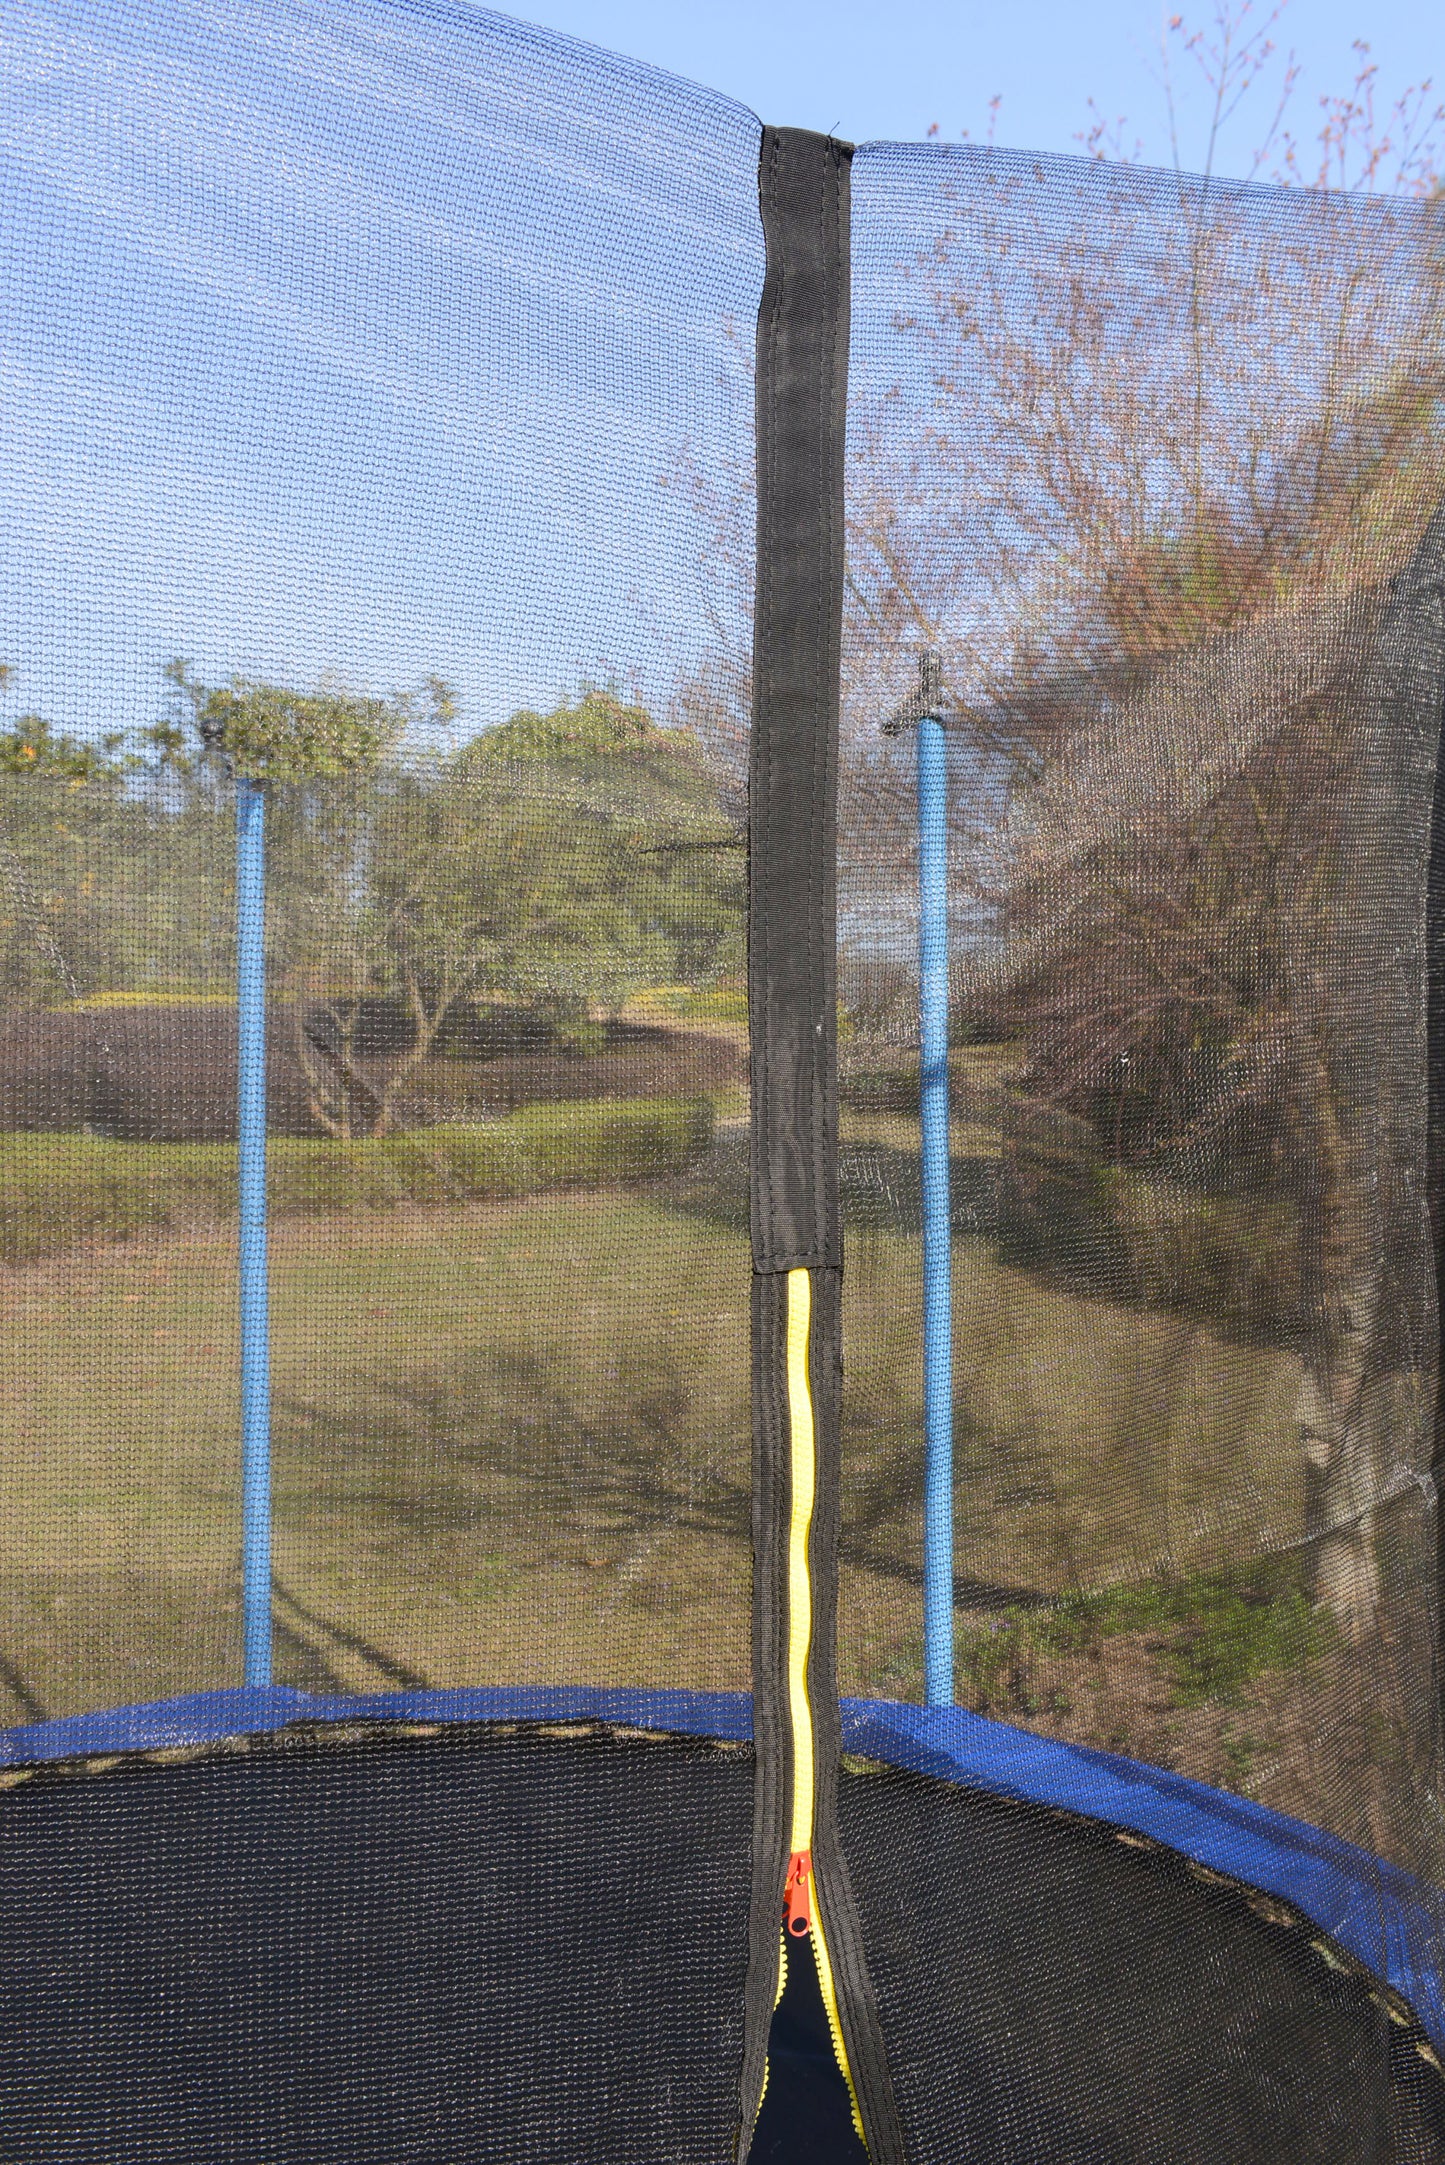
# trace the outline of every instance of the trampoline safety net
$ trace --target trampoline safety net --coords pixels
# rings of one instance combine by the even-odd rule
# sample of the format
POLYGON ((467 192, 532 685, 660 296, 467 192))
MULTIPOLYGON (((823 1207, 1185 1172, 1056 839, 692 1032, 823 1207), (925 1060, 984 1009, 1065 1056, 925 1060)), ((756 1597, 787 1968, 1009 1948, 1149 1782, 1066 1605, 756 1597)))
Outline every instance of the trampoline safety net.
POLYGON ((4 578, 0 610, 0 2154, 18 2160, 681 2165, 868 2155, 880 2165, 1242 2160, 1421 2165, 1445 2156, 1445 1835, 1440 1796, 1436 1229, 1445 1200, 1445 822, 1433 818, 1445 689, 1445 202, 1251 186, 992 148, 835 143, 559 36, 437 0, 13 0, 0 27, 4 578))

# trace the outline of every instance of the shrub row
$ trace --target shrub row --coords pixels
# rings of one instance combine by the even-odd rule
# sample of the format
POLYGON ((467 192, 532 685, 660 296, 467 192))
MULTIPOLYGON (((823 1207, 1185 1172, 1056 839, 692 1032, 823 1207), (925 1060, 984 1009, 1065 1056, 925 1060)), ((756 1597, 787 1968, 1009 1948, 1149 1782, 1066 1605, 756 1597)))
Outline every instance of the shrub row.
MULTIPOLYGON (((219 1002, 136 1002, 56 1011, 19 1007, 0 1017, 0 1131, 91 1132, 111 1139, 143 1143, 234 1142, 237 1086, 235 1009, 219 1002)), ((710 1094, 737 1082, 742 1068, 737 1050, 710 1034, 612 1021, 592 1026, 597 1041, 589 1057, 561 1043, 545 1022, 521 1009, 485 1006, 458 1012, 446 1038, 446 1053, 427 1060, 410 1078, 397 1112, 404 1124, 485 1120, 542 1101, 665 1096, 681 1099, 710 1094)), ((270 1130, 279 1137, 322 1137, 297 1051, 296 1010, 274 1003, 268 1018, 267 1095, 270 1130)), ((359 1069, 371 1087, 380 1089, 411 1037, 393 1009, 374 1001, 363 1010, 356 1049, 359 1069)), ((327 1041, 328 1013, 319 1007, 306 1013, 307 1031, 319 1056, 327 1041)))
MULTIPOLYGON (((634 1182, 678 1174, 706 1150, 713 1134, 713 1107, 708 1099, 595 1099, 565 1104, 535 1105, 488 1123, 439 1125, 378 1140, 273 1138, 268 1149, 268 1189, 273 1214, 390 1209, 402 1204, 509 1198, 550 1189, 634 1182)), ((223 1219, 235 1213, 236 1147, 222 1143, 144 1144, 86 1136, 9 1133, 0 1140, 0 1260, 14 1265, 61 1252, 89 1239, 111 1240, 223 1219)))

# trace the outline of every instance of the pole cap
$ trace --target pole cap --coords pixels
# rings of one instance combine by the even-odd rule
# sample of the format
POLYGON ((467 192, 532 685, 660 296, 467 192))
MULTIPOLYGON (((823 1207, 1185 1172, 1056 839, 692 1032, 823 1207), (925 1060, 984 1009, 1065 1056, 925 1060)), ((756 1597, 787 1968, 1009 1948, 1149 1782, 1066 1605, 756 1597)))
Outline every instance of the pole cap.
POLYGON ((913 696, 894 712, 882 725, 883 734, 894 737, 925 719, 933 719, 943 723, 943 686, 941 658, 937 650, 925 649, 919 656, 917 688, 913 696))

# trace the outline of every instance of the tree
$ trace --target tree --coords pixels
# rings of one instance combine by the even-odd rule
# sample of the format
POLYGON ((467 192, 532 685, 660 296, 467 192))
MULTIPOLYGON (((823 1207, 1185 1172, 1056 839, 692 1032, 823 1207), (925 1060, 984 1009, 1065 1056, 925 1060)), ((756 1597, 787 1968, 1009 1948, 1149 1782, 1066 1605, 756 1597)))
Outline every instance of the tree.
POLYGON ((1425 1226, 1409 1169, 1424 1153, 1418 1000, 1430 774, 1444 675, 1421 638, 1445 586, 1445 517, 1436 517, 1411 566, 1389 585, 1252 619, 1175 654, 1116 702, 1105 725, 1078 734, 1012 815, 1007 937, 994 969, 991 997, 1016 1011, 1028 1097, 1089 1118, 1114 1159, 1208 1191, 1284 1198, 1297 1224, 1300 1387, 1296 1415, 1305 1486, 1305 1531, 1314 1592, 1353 1637, 1370 1627, 1383 1593, 1374 1514, 1398 1487, 1401 1434, 1419 1425, 1409 1381, 1429 1371, 1425 1226))
MULTIPOLYGON (((196 679, 183 659, 168 664, 165 675, 189 707, 192 726, 203 747, 218 754, 228 772, 245 779, 273 784, 303 784, 333 781, 375 766, 417 720, 417 700, 405 696, 391 700, 355 694, 326 682, 311 693, 237 676, 223 686, 207 687, 196 679)), ((449 688, 434 678, 426 688, 432 719, 442 725, 450 719, 453 705, 449 688)), ((152 732, 152 741, 175 762, 184 755, 185 737, 172 725, 152 732)))
POLYGON ((179 658, 164 671, 174 695, 170 715, 151 735, 160 764, 180 794, 174 809, 180 818, 219 807, 233 777, 266 783, 268 804, 267 893, 273 980, 278 980, 314 1116, 330 1133, 351 1135, 360 1080, 354 1057, 356 1029, 376 972, 367 933, 368 807, 378 765, 401 744, 421 712, 443 725, 451 713, 450 693, 440 682, 429 683, 423 693, 384 700, 325 682, 312 692, 238 676, 220 687, 207 685, 179 658))
MULTIPOLYGON (((326 687, 311 695, 248 681, 211 689, 174 670, 193 717, 193 734, 269 784, 268 890, 275 966, 317 1122, 339 1137, 390 1131, 447 1031, 470 1002, 498 995, 523 1003, 579 1048, 595 1033, 594 1009, 615 1010, 637 985, 683 975, 693 982, 741 965, 741 863, 697 742, 683 731, 658 729, 642 710, 596 688, 545 715, 528 711, 459 745, 447 743, 455 717, 448 688, 433 680, 421 693, 382 703, 326 687)), ((201 777, 183 738, 170 755, 201 777)))
MULTIPOLYGON (((98 986, 123 977, 135 964, 136 913, 116 905, 118 883, 143 844, 144 815, 131 789, 138 763, 133 746, 122 732, 85 740, 57 730, 30 712, 0 735, 0 981, 15 1004, 51 1005, 77 1000, 98 986)), ((0 689, 10 680, 12 670, 0 667, 0 689)))
POLYGON ((508 855, 521 874, 526 899, 504 937, 506 977, 532 988, 531 998, 561 1016, 596 1004, 615 1011, 632 989, 663 978, 703 984, 743 970, 742 834, 696 736, 685 728, 658 728, 644 711, 613 692, 596 689, 544 716, 525 711, 473 742, 459 764, 464 781, 514 803, 518 840, 508 855))
MULTIPOLYGON (((1313 160, 1292 131, 1299 73, 1287 65, 1254 169, 1282 184, 1269 191, 1217 176, 1216 153, 1242 99, 1266 87, 1278 17, 1221 3, 1205 35, 1175 17, 1166 36, 1164 80, 1175 170, 1140 170, 1096 117, 1080 163, 974 147, 940 158, 931 198, 911 180, 909 241, 890 265, 876 228, 855 271, 855 350, 867 360, 850 396, 840 893, 845 928, 904 938, 914 874, 912 771, 884 751, 878 726, 913 690, 920 649, 941 654, 954 750, 953 894, 971 943, 955 959, 961 1004, 1012 1029, 1025 1062, 1018 1101, 1083 1113, 1116 1160, 1278 1194, 1296 1216, 1302 1297, 1299 1438, 1314 1589, 1352 1634, 1368 1628, 1380 1594, 1371 1502, 1382 1486, 1379 1402, 1405 1356, 1380 1249, 1392 1198, 1378 1189, 1390 1138, 1372 1072, 1389 1031, 1367 952, 1393 881, 1350 824, 1368 770, 1409 827, 1378 733, 1393 614, 1445 489, 1445 207, 1438 181, 1445 114, 1422 85, 1380 118, 1366 49, 1350 93, 1324 102, 1313 160), (1209 112, 1200 174, 1181 169, 1179 58, 1198 66, 1209 112)), ((733 714, 746 696, 750 490, 743 475, 704 485, 688 474, 713 555, 734 567, 734 618, 689 689, 698 717, 733 714)))
MULTIPOLYGON (((865 525, 864 592, 875 622, 943 645, 967 728, 1005 764, 1005 812, 974 869, 1001 936, 991 965, 1006 982, 1026 1053, 1025 1094, 1088 1115, 1112 1151, 1220 1186, 1266 1187, 1288 1198, 1298 1221, 1302 1379, 1297 1415, 1313 1590, 1352 1637, 1371 1628, 1382 1592, 1373 1517, 1387 1483, 1390 1378, 1429 1357, 1394 1272, 1403 1241, 1421 1272, 1419 1208, 1390 1187, 1407 1109, 1381 1100, 1380 1070, 1401 1015, 1385 894, 1404 933, 1415 902, 1381 858, 1370 824, 1396 812, 1402 863, 1424 791, 1399 786, 1414 749, 1400 720, 1393 769, 1381 743, 1382 679, 1391 673, 1391 602, 1445 493, 1440 401, 1445 392, 1445 240, 1434 170, 1417 137, 1398 169, 1406 197, 1380 202, 1318 189, 1271 201, 1205 176, 1154 180, 1115 168, 1079 178, 1076 210, 1053 177, 1004 160, 912 273, 920 303, 898 325, 925 360, 933 404, 923 444, 890 445, 865 525), (1051 247, 1031 256, 1026 229, 1046 212, 1051 247)), ((1267 55, 1223 9, 1212 45, 1185 33, 1214 97, 1210 140, 1267 55)), ((1329 107, 1317 183, 1338 177, 1341 149, 1355 142, 1366 181, 1383 174, 1380 142, 1360 142, 1360 100, 1329 107)), ((1303 161, 1290 143, 1280 178, 1298 181, 1303 161)))

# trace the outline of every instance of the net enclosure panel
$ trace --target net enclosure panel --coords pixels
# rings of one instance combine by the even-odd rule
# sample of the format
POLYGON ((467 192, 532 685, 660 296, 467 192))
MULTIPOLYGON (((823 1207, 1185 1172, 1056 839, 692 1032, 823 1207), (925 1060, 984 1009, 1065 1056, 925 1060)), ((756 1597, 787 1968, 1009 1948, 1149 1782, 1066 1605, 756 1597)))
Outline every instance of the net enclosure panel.
POLYGON ((640 66, 468 7, 322 0, 18 0, 0 24, 4 575, 0 604, 0 2154, 39 2160, 1062 2160, 1430 2161, 1445 2155, 1436 1442, 1443 823, 1434 814, 1445 683, 1445 222, 1440 201, 1263 188, 989 149, 835 143, 640 66))

